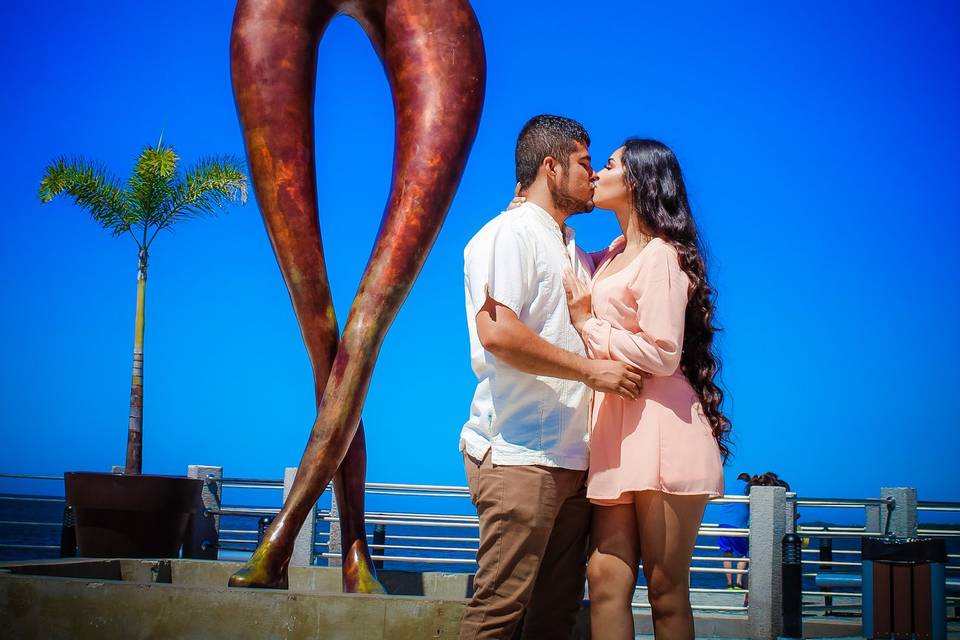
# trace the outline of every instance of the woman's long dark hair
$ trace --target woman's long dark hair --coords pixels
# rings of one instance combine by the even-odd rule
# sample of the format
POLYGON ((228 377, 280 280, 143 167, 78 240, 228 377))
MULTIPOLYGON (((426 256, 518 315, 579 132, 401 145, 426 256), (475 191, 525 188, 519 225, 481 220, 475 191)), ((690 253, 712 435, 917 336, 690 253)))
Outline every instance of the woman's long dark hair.
POLYGON ((656 140, 631 138, 625 141, 622 160, 626 185, 631 195, 633 206, 647 232, 672 244, 677 250, 681 267, 690 280, 690 291, 685 316, 685 327, 680 367, 698 395, 705 415, 710 423, 725 463, 730 453, 729 444, 730 420, 720 411, 724 393, 714 381, 720 370, 720 362, 713 349, 713 334, 719 330, 713 323, 715 293, 708 281, 704 253, 690 208, 679 162, 670 148, 656 140))

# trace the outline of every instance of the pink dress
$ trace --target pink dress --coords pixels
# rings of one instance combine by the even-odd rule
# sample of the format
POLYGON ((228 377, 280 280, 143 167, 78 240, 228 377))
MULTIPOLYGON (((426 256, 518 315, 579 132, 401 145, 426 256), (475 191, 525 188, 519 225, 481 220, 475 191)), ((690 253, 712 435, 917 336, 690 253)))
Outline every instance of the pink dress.
POLYGON ((706 494, 712 497, 723 495, 723 470, 719 448, 694 390, 679 368, 689 284, 673 246, 657 237, 650 241, 626 268, 604 277, 604 272, 611 259, 623 251, 626 241, 622 237, 613 242, 594 274, 592 290, 593 317, 584 324, 583 337, 590 357, 631 363, 654 376, 645 379, 641 396, 634 401, 595 391, 591 420, 590 460, 587 496, 598 505, 632 502, 631 491, 656 490, 673 494, 706 494))

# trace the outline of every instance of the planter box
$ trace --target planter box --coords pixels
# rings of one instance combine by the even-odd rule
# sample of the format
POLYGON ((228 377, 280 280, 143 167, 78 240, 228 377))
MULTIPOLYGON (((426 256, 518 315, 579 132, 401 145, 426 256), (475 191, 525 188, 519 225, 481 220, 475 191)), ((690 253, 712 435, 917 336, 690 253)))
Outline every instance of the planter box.
POLYGON ((64 474, 66 503, 74 509, 79 555, 86 557, 169 558, 179 556, 191 515, 199 509, 202 480, 182 477, 150 475, 122 475, 105 473, 69 472, 64 474))

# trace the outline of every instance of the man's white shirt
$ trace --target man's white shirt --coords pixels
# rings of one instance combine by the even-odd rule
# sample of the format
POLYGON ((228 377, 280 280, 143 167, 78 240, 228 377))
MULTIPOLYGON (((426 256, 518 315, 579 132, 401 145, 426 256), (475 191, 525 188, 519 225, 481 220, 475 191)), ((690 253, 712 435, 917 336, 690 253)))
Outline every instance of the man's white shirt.
POLYGON ((525 373, 498 360, 483 348, 476 330, 476 316, 488 296, 511 309, 523 323, 539 336, 562 349, 585 356, 584 342, 571 323, 562 280, 564 270, 572 271, 584 281, 589 281, 593 268, 590 257, 575 245, 573 229, 565 227, 566 233, 544 209, 527 201, 515 209, 503 212, 488 223, 470 240, 464 251, 464 282, 472 368, 478 380, 468 419, 461 432, 460 449, 480 461, 491 448, 493 465, 541 465, 580 470, 588 468, 588 428, 591 391, 581 382, 525 373))

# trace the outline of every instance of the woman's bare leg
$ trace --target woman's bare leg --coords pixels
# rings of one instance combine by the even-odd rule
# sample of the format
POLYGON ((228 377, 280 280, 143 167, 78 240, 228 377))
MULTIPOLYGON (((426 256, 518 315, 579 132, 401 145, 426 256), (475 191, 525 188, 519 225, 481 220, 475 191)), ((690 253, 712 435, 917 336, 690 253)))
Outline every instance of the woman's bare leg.
POLYGON ((655 637, 666 640, 694 640, 694 625, 689 599, 689 571, 695 543, 707 500, 705 495, 683 496, 654 491, 638 492, 635 506, 640 538, 641 557, 653 614, 655 637))
POLYGON ((591 632, 593 637, 606 640, 633 640, 635 636, 631 603, 637 579, 639 555, 639 538, 636 515, 633 504, 604 506, 594 505, 592 518, 590 550, 587 572, 589 589, 591 632))

